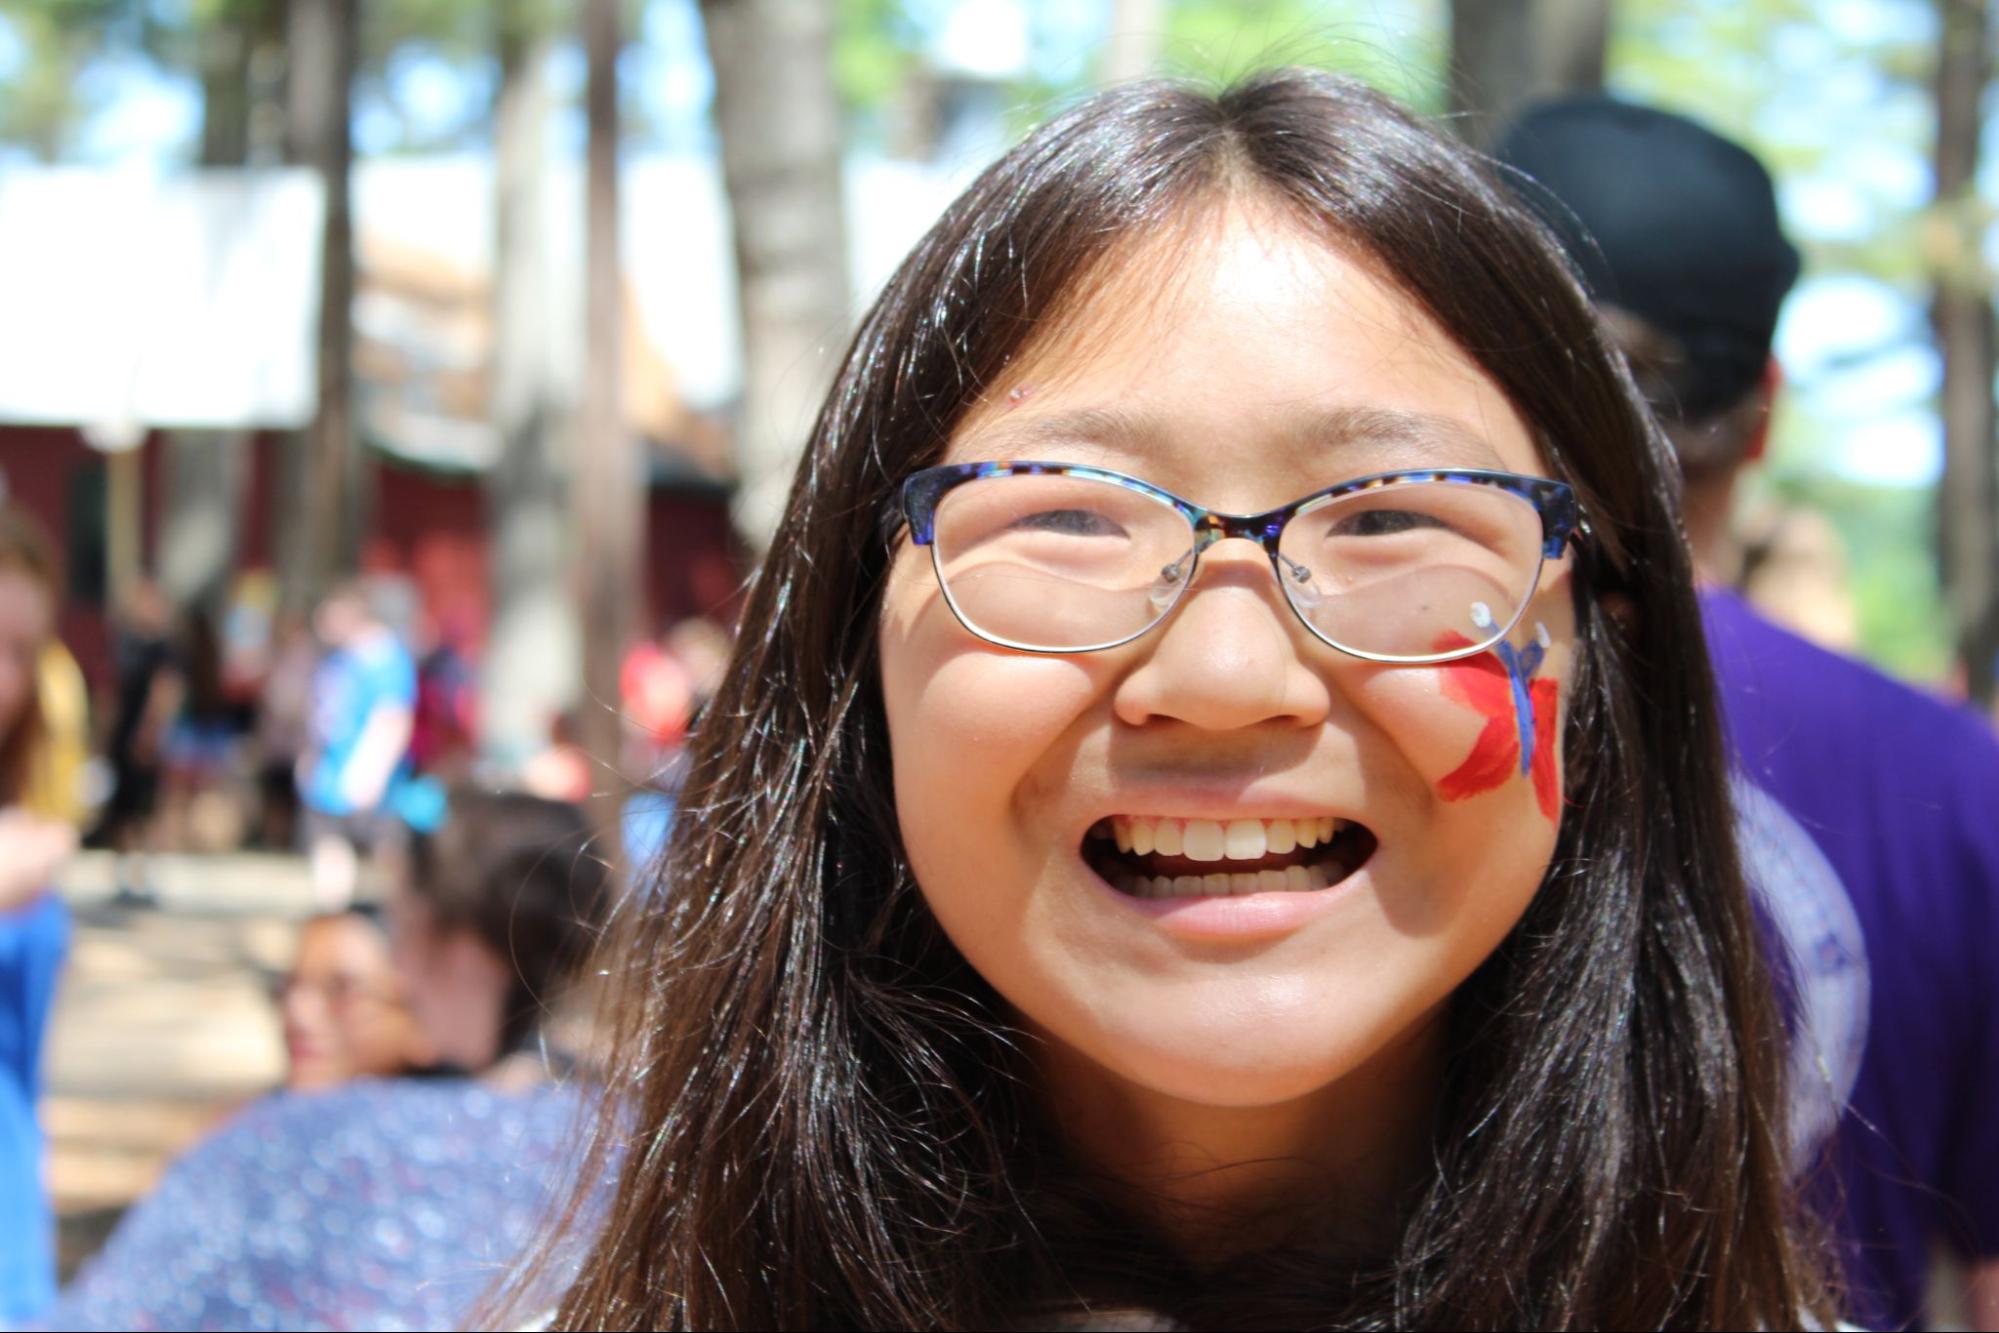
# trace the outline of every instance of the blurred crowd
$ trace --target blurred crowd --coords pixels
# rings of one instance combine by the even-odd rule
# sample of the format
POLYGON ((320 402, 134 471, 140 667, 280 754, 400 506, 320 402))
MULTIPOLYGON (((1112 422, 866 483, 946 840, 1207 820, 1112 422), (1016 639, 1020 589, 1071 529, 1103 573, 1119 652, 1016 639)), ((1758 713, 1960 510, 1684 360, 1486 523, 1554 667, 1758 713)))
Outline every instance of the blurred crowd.
POLYGON ((270 1293, 302 1290, 288 1264, 314 1267, 312 1309, 347 1309, 373 1321, 455 1324, 494 1265, 521 1247, 548 1197, 576 1103, 563 1075, 587 1050, 587 1026, 564 1000, 572 972, 608 908, 611 877, 645 866, 664 844, 681 775, 683 745, 726 660, 726 632, 698 618, 631 645, 621 672, 622 753, 599 760, 578 748, 574 714, 550 718, 544 747, 504 766, 481 755, 479 649, 463 624, 422 605, 397 578, 353 579, 330 589, 306 614, 270 613, 255 581, 223 607, 174 607, 150 580, 131 588, 115 619, 111 675, 95 698, 55 629, 62 585, 49 539, 25 512, 0 505, 0 1323, 39 1311, 47 1327, 283 1325, 304 1311, 258 1305, 270 1293), (159 858, 256 850, 303 855, 310 869, 312 914, 298 926, 293 961, 271 986, 287 1063, 280 1094, 241 1113, 172 1168, 53 1311, 55 1263, 37 1112, 45 1036, 73 925, 58 884, 64 862, 82 847, 114 858, 117 909, 155 910, 159 858), (614 846, 587 822, 583 806, 606 791, 621 811, 614 846), (190 1263, 256 1272, 252 1285, 189 1281, 190 1263), (358 1239, 344 1263, 322 1264, 333 1230, 358 1239), (355 1099, 287 1097, 344 1088, 368 1080, 355 1099), (407 1223, 437 1243, 412 1245, 407 1223))
POLYGON ((445 788, 465 782, 516 788, 558 800, 580 803, 596 789, 616 789, 628 807, 628 849, 642 858, 659 840, 672 805, 682 743, 725 658, 728 636, 710 620, 693 618, 629 647, 621 674, 622 753, 597 765, 576 747, 574 713, 549 718, 544 747, 502 766, 482 754, 480 726, 480 649, 465 619, 421 605, 406 580, 384 576, 341 583, 305 614, 270 609, 268 579, 246 578, 226 606, 173 608, 155 582, 140 581, 123 600, 113 621, 111 680, 87 711, 81 675, 60 642, 50 639, 36 668, 50 768, 40 808, 83 830, 83 845, 119 853, 119 895, 130 902, 150 900, 149 852, 301 851, 310 856, 317 900, 329 912, 348 904, 363 873, 380 866, 409 830, 426 830, 442 818, 445 788))

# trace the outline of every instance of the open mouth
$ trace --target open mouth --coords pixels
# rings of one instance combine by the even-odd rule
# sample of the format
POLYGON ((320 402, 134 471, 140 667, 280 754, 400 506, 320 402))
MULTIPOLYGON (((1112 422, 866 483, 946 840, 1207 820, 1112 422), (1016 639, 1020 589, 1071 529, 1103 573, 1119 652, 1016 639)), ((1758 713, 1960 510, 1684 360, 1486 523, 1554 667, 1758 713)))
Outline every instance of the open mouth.
POLYGON ((1234 896, 1267 892, 1308 892, 1336 885, 1359 869, 1373 853, 1378 842, 1367 828, 1353 821, 1333 818, 1210 820, 1118 815, 1099 820, 1086 835, 1082 853, 1095 872, 1123 894, 1143 898, 1234 896))

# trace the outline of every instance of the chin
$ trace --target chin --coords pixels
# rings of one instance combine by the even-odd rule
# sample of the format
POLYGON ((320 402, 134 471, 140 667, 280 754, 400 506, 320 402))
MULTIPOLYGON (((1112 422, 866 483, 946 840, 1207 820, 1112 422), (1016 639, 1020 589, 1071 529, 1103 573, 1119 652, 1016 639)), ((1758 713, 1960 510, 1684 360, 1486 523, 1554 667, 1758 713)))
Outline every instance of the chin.
POLYGON ((1301 1012, 1266 1009, 1253 1015, 1185 1014, 1166 1004, 1103 1024, 1077 1041, 1065 1043, 1090 1062, 1102 1066, 1122 1080, 1153 1093, 1198 1105, 1241 1109, 1281 1105, 1314 1095, 1364 1067, 1390 1042, 1396 1025, 1328 1021, 1328 1005, 1322 1001, 1301 1012))
POLYGON ((1350 1075, 1361 1063, 1327 1059, 1326 1050, 1272 1052, 1252 1060, 1234 1058, 1225 1060, 1174 1058, 1161 1051, 1159 1059, 1145 1058, 1148 1053, 1138 1052, 1126 1077, 1156 1093, 1193 1104, 1219 1108, 1246 1109, 1281 1105, 1307 1098, 1350 1075))
POLYGON ((293 1068, 286 1081, 285 1087, 292 1092, 318 1092, 336 1086, 344 1080, 340 1072, 322 1067, 293 1068))

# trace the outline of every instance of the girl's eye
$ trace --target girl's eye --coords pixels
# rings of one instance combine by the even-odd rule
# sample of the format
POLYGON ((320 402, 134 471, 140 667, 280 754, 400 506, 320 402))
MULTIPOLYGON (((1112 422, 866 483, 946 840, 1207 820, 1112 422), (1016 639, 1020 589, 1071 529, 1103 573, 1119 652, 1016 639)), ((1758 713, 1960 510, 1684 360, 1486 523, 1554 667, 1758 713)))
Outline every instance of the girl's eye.
POLYGON ((1126 535, 1123 527, 1107 516, 1092 510, 1069 508, 1045 510, 1022 516, 1009 525, 1013 530, 1040 532, 1069 536, 1092 537, 1116 537, 1126 535))
POLYGON ((1328 535, 1346 537, 1374 537, 1400 534, 1420 529, 1438 529, 1448 526, 1435 515, 1414 510, 1379 508, 1368 510, 1345 517, 1332 527, 1328 535))

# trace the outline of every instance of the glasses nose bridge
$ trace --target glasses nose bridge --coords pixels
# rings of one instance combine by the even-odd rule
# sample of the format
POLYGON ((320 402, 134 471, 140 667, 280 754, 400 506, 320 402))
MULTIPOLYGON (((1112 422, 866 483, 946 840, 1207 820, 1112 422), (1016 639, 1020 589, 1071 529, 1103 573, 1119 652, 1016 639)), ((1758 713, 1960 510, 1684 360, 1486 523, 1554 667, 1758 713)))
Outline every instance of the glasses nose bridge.
POLYGON ((1283 517, 1274 514, 1251 515, 1235 515, 1204 511, 1195 521, 1195 549, 1197 554, 1204 552, 1218 542, 1227 539, 1240 539, 1254 542, 1269 556, 1274 558, 1278 550, 1278 539, 1283 527, 1283 517))

